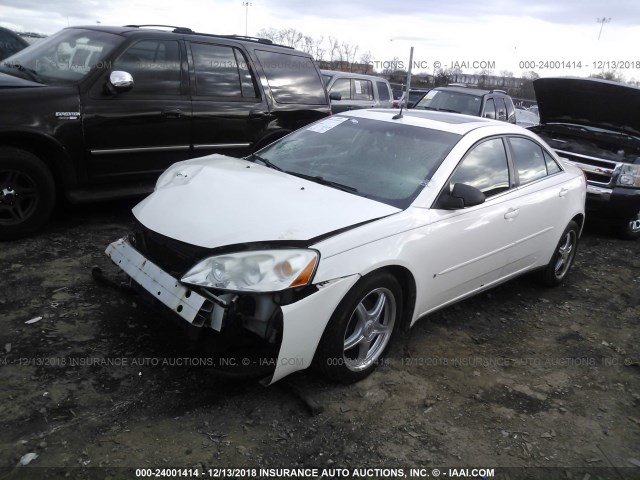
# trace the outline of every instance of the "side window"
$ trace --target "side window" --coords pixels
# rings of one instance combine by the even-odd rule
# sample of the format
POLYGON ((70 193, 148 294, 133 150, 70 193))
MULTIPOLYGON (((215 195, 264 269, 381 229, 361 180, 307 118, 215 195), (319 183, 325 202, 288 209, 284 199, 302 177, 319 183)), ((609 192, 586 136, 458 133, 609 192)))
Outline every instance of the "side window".
POLYGON ((352 79, 352 87, 351 98, 354 100, 373 100, 373 89, 372 82, 368 80, 364 80, 352 79))
POLYGON ((267 78, 268 84, 276 102, 283 104, 293 104, 298 103, 316 105, 326 105, 326 92, 316 66, 310 57, 262 50, 254 50, 267 78))
POLYGON ((378 91, 378 95, 379 99, 382 102, 391 100, 390 99, 389 88, 385 82, 378 81, 376 83, 378 91))
POLYGON ((471 149, 457 168, 450 180, 450 191, 456 183, 461 183, 469 185, 479 189, 488 197, 492 196, 507 190, 510 188, 509 177, 509 169, 505 150, 503 142, 499 137, 482 142, 471 149))
POLYGON ((234 97, 242 97, 242 88, 238 62, 232 47, 209 44, 192 43, 191 48, 193 59, 196 79, 195 86, 196 95, 203 96, 234 97))
POLYGON ((543 150, 543 154, 545 159, 547 169, 547 173, 550 175, 561 171, 561 169, 558 164, 551 156, 549 153, 543 150))
POLYGON ((177 41, 153 40, 143 40, 131 46, 114 62, 112 70, 122 70, 131 74, 134 80, 134 88, 126 95, 152 94, 157 95, 180 95, 181 73, 179 45, 177 41))
POLYGON ((504 99, 502 97, 498 97, 495 99, 496 105, 496 118, 499 120, 506 121, 507 119, 506 106, 504 99))
POLYGON ((494 102, 493 98, 489 98, 486 102, 484 111, 483 116, 483 117, 492 119, 496 119, 495 103, 494 102))
POLYGON ((506 106, 507 112, 507 121, 512 122, 510 123, 515 123, 515 111, 512 100, 510 99, 505 99, 506 106))
POLYGON ((547 167, 542 148, 531 140, 519 137, 512 137, 508 139, 515 167, 518 173, 519 181, 520 185, 524 185, 546 176, 547 174, 547 167))
POLYGON ((341 100, 351 100, 351 83, 350 79, 344 78, 340 78, 342 79, 337 79, 331 88, 331 92, 339 92, 341 95, 341 100))

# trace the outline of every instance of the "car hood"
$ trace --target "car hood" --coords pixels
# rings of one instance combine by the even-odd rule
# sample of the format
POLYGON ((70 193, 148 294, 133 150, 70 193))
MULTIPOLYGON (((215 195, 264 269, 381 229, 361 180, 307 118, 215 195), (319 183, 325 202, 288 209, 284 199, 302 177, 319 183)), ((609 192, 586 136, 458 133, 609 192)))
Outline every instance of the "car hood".
POLYGON ((4 73, 0 72, 0 88, 8 88, 31 87, 42 87, 45 86, 39 83, 28 80, 4 73))
POLYGON ((306 241, 359 224, 399 212, 398 208, 296 177, 249 161, 218 155, 205 157, 175 164, 160 177, 156 190, 133 209, 134 216, 146 227, 165 236, 196 246, 211 248, 244 243, 272 241, 306 241))
POLYGON ((600 128, 628 134, 640 137, 640 88, 631 87, 619 83, 598 79, 570 78, 542 78, 535 80, 533 84, 538 104, 541 124, 550 123, 567 123, 600 128))

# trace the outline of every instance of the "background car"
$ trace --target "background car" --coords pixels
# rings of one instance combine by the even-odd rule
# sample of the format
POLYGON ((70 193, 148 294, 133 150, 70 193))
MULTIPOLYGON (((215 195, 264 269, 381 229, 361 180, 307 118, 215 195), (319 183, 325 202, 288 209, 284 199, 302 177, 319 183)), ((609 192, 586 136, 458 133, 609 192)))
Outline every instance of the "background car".
POLYGON ((159 178, 155 192, 132 210, 139 228, 131 235, 111 244, 106 252, 145 297, 182 323, 212 334, 211 341, 229 347, 235 338, 250 338, 269 359, 265 382, 272 382, 314 363, 328 378, 347 383, 358 381, 372 372, 388 348, 394 333, 436 310, 529 271, 539 270, 541 281, 550 286, 562 283, 574 260, 584 219, 585 179, 579 168, 563 164, 538 136, 519 127, 478 117, 408 110, 399 119, 397 112, 382 109, 347 112, 327 118, 288 135, 242 161, 218 155, 176 163, 159 178))
POLYGON ((321 70, 322 75, 326 88, 330 95, 332 112, 337 113, 349 110, 375 107, 384 108, 391 108, 392 104, 392 91, 388 81, 384 78, 373 76, 354 73, 326 70, 321 70))
POLYGON ((559 156, 583 169, 588 180, 587 207, 589 213, 610 223, 616 228, 622 238, 633 240, 640 238, 640 119, 637 114, 640 109, 640 89, 619 83, 596 79, 576 78, 544 78, 533 81, 540 114, 540 126, 531 128, 549 143, 559 156))
MULTIPOLYGON (((407 108, 414 108, 418 101, 421 100, 428 91, 429 90, 423 89, 410 89, 408 98, 407 103, 407 108)), ((393 100, 393 108, 400 108, 400 106, 404 100, 406 93, 402 92, 397 100, 393 100)))
POLYGON ((539 124, 540 120, 539 116, 534 112, 527 109, 515 107, 516 124, 525 128, 534 126, 539 124))
POLYGON ((511 123, 516 123, 516 116, 513 101, 510 96, 501 90, 485 90, 473 88, 446 86, 448 87, 437 87, 430 90, 415 104, 414 109, 443 111, 477 116, 504 121, 511 123))
POLYGON ((14 239, 37 231, 49 218, 57 195, 61 193, 75 203, 151 192, 158 175, 175 161, 215 153, 243 156, 266 145, 298 128, 330 114, 330 105, 319 71, 310 55, 263 39, 204 34, 177 27, 171 30, 142 26, 111 27, 93 26, 63 29, 0 63, 0 239, 14 239))
POLYGON ((12 55, 29 46, 29 44, 26 40, 16 33, 6 28, 0 27, 0 61, 12 55))

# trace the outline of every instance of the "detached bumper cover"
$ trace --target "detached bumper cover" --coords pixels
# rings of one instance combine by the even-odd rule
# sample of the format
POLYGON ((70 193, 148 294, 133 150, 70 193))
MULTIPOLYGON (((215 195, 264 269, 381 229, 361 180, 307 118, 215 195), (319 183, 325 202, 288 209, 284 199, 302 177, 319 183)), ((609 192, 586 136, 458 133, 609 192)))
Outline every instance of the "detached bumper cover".
POLYGON ((109 245, 105 252, 110 257, 112 261, 158 300, 192 325, 206 299, 200 295, 186 288, 170 275, 148 260, 131 246, 132 245, 124 238, 109 245))

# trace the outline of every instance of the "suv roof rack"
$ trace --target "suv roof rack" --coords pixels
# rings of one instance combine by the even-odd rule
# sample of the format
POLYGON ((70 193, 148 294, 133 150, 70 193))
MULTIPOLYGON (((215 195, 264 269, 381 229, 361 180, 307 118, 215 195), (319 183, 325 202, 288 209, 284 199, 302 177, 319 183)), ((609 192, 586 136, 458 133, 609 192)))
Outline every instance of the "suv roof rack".
POLYGON ((215 37, 250 41, 268 45, 272 45, 292 49, 293 47, 273 43, 272 40, 264 38, 241 35, 229 35, 211 34, 196 32, 189 28, 176 26, 155 24, 146 24, 142 25, 125 25, 126 28, 134 28, 157 27, 168 28, 173 29, 171 33, 184 34, 192 34, 215 37))
POLYGON ((490 93, 497 93, 495 92, 500 93, 506 94, 508 93, 504 90, 498 89, 494 89, 490 90, 490 93))
POLYGON ((146 24, 142 25, 125 25, 125 27, 130 28, 137 28, 154 27, 158 27, 169 28, 173 29, 173 33, 196 33, 192 29, 185 27, 173 26, 169 25, 153 24, 146 24))

